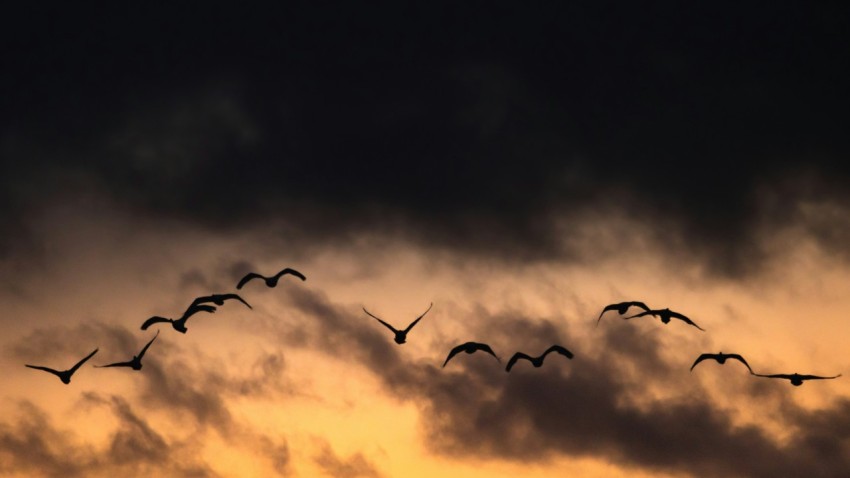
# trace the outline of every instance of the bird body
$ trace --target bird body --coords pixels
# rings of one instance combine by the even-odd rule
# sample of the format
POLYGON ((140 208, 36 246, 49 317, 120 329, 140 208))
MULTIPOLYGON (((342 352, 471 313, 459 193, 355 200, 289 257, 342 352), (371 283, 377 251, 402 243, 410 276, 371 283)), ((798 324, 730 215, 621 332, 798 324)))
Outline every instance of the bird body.
POLYGON ((530 361, 535 368, 541 367, 547 355, 552 352, 558 353, 570 359, 574 357, 573 353, 559 345, 553 345, 541 355, 537 357, 533 357, 521 352, 517 352, 512 356, 507 365, 506 370, 508 372, 512 369, 519 359, 524 359, 530 361))
POLYGON ((63 371, 58 371, 54 369, 46 367, 26 364, 24 366, 31 368, 48 372, 56 375, 65 384, 69 384, 72 376, 80 366, 88 360, 98 352, 97 347, 95 350, 77 363, 70 369, 63 371))
POLYGON ((367 311, 364 306, 363 310, 366 314, 376 319, 395 334, 394 341, 400 345, 405 343, 407 334, 430 310, 434 303, 431 303, 426 311, 411 323, 403 330, 399 330, 393 327, 393 326, 367 311))
POLYGON ((716 361, 722 365, 729 359, 737 360, 744 364, 752 374, 753 372, 751 368, 746 361, 741 355, 737 354, 724 354, 722 351, 716 354, 708 353, 704 353, 699 356, 695 361, 690 369, 692 371, 697 364, 704 360, 708 359, 712 359, 716 361))
POLYGON ((637 307, 642 309, 645 311, 649 311, 651 310, 645 303, 637 301, 628 301, 608 305, 604 307, 597 320, 597 326, 603 315, 607 312, 612 310, 616 310, 620 315, 624 315, 630 307, 637 307))
POLYGON ((280 278, 284 275, 289 274, 299 278, 303 281, 305 281, 306 277, 298 271, 290 268, 285 268, 272 277, 268 277, 252 272, 245 275, 238 283, 236 287, 237 289, 241 289, 245 284, 253 279, 259 278, 264 280, 267 287, 272 288, 276 286, 280 278))
POLYGON ((145 330, 152 325, 156 323, 166 322, 171 323, 172 327, 177 331, 185 334, 187 330, 185 324, 189 317, 200 311, 211 313, 214 313, 216 309, 214 306, 206 305, 199 305, 191 304, 179 319, 171 319, 158 316, 154 316, 146 320, 141 326, 141 330, 145 330))
POLYGON ((629 319, 643 317, 649 315, 656 317, 659 317, 663 324, 667 324, 674 318, 681 320, 688 324, 693 326, 702 331, 704 330, 683 314, 673 311, 668 308, 663 309, 649 310, 626 318, 624 319, 629 319))
POLYGON ((136 371, 141 370, 142 366, 141 361, 147 350, 153 342, 157 337, 160 331, 157 331, 156 335, 145 345, 138 355, 134 356, 130 361, 124 362, 119 362, 106 365, 102 366, 94 366, 98 368, 115 367, 129 367, 136 371))
POLYGON ((769 378, 775 378, 786 379, 790 380, 791 384, 795 386, 800 386, 806 380, 833 379, 841 377, 841 373, 835 376, 825 377, 826 376, 809 375, 804 375, 796 373, 792 374, 770 374, 772 375, 757 374, 753 373, 753 375, 760 377, 769 378))
POLYGON ((467 342, 453 348, 448 355, 443 365, 444 368, 450 359, 451 360, 457 353, 464 352, 471 355, 477 351, 482 351, 488 353, 494 357, 500 362, 499 358, 488 344, 472 342, 467 342))

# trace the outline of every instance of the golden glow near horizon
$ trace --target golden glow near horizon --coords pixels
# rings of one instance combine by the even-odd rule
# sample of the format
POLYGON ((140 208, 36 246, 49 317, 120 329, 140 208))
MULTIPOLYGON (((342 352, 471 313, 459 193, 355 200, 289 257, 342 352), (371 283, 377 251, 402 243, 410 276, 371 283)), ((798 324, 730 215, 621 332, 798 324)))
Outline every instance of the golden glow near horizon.
MULTIPOLYGON (((391 334, 360 310, 364 306, 402 328, 433 301, 434 309, 422 320, 399 351, 414 363, 432 364, 440 374, 462 370, 460 362, 447 371, 439 369, 450 346, 466 340, 487 340, 468 336, 487 315, 503 314, 548 320, 568 332, 575 342, 562 344, 577 351, 576 361, 547 363, 547 367, 579 368, 584 357, 602 357, 598 338, 609 328, 634 327, 639 337, 658 338, 665 361, 676 364, 674 377, 650 381, 626 398, 635 407, 650 407, 704 392, 739 425, 754 424, 785 439, 775 417, 763 415, 753 394, 735 394, 736 388, 763 386, 773 401, 783 386, 796 404, 817 410, 850 395, 850 382, 840 379, 796 386, 748 376, 738 365, 706 362, 690 373, 688 367, 699 352, 741 352, 757 372, 835 374, 850 370, 843 350, 850 267, 833 262, 801 241, 792 253, 772 262, 766 274, 732 283, 701 276, 698 266, 676 271, 659 250, 638 259, 612 256, 587 264, 536 264, 527 266, 431 252, 383 238, 365 237, 348 246, 315 247, 303 255, 277 254, 272 246, 253 256, 254 235, 208 237, 196 230, 170 224, 168 231, 151 226, 132 236, 95 226, 98 221, 86 217, 72 234, 57 234, 45 220, 43 234, 51 240, 37 272, 22 277, 15 292, 5 291, 4 303, 15 320, 6 320, 0 363, 6 371, 0 395, 0 424, 10 431, 22 416, 20 401, 30 403, 48 415, 48 426, 66 435, 67 449, 90 466, 85 476, 111 476, 121 466, 103 464, 118 433, 130 448, 147 432, 180 447, 198 466, 223 476, 270 476, 279 471, 300 476, 383 476, 546 477, 569 473, 578 476, 687 476, 641 466, 618 456, 552 452, 527 460, 442 454, 427 431, 431 412, 413 396, 398 396, 340 340, 331 351, 318 345, 315 337, 299 339, 304 322, 324 319, 295 312, 284 299, 284 288, 300 288, 321 294, 358 327, 377 329, 393 347, 391 334), (306 273, 308 281, 284 281, 277 290, 254 284, 240 292, 254 307, 254 312, 230 302, 208 317, 192 318, 185 336, 163 325, 141 372, 82 367, 68 387, 44 373, 23 368, 23 361, 61 368, 99 346, 92 365, 131 356, 154 334, 137 328, 148 315, 177 315, 195 295, 233 290, 227 267, 242 259, 264 272, 291 265, 306 273), (631 298, 684 312, 707 330, 705 334, 677 322, 665 325, 654 319, 621 320, 614 312, 595 322, 602 305, 631 298), (151 374, 160 369, 172 394, 158 401, 149 396, 163 391, 144 388, 137 374, 151 374), (129 330, 129 350, 117 350, 97 341, 129 330), (179 408, 170 411, 168 399, 201 408, 194 417, 179 408)), ((151 452, 151 463, 134 469, 180 476, 181 468, 155 469, 159 451, 151 452)), ((34 476, 35 470, 0 469, 7 476, 34 476)), ((114 214, 112 223, 127 224, 127 218, 114 214)), ((518 351, 532 344, 506 344, 518 351)), ((513 350, 501 350, 504 361, 513 350)), ((623 371, 635 365, 623 361, 623 371)))

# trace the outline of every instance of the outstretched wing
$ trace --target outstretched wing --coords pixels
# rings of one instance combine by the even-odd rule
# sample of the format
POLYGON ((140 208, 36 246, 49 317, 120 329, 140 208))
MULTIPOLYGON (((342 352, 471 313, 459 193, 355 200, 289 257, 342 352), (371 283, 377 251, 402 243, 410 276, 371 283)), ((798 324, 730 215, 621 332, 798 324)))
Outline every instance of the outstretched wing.
POLYGON ((621 304, 611 304, 604 307, 597 320, 597 326, 601 319, 604 314, 609 311, 614 310, 618 310, 620 305, 621 304))
POLYGON ((741 355, 737 354, 725 354, 728 358, 737 360, 744 364, 749 370, 751 374, 752 373, 753 373, 752 369, 746 361, 741 355))
POLYGON ((265 277, 259 274, 251 272, 244 276, 238 283, 236 287, 237 289, 241 289, 246 283, 253 279, 257 278, 266 279, 265 277))
POLYGON ((51 368, 46 367, 42 366, 38 366, 26 364, 24 366, 34 369, 45 371, 51 373, 55 375, 60 376, 60 372, 51 368))
POLYGON ((574 357, 573 353, 567 349, 561 346, 556 344, 557 345, 553 345, 543 353, 542 357, 544 357, 550 353, 555 352, 560 354, 570 359, 574 357))
POLYGON ((708 359, 716 359, 717 355, 708 353, 703 353, 697 358, 690 369, 691 372, 695 366, 702 361, 708 359))
POLYGON ((156 334, 143 348, 140 352, 138 356, 138 360, 141 361, 147 350, 157 337, 159 333, 159 329, 156 334))
POLYGON ((524 353, 520 352, 516 352, 511 358, 508 362, 506 367, 506 371, 509 372, 519 359, 525 359, 531 361, 532 357, 524 353))
POLYGON ((245 301, 242 297, 234 293, 230 293, 228 294, 223 294, 219 296, 222 300, 227 300, 232 299, 240 301, 250 309, 252 309, 252 306, 245 301))
POLYGON ((410 324, 408 326, 404 331, 406 333, 410 331, 431 309, 433 305, 433 301, 429 306, 427 310, 416 319, 410 324))
POLYGON ((670 313, 670 317, 679 319, 697 328, 702 331, 706 331, 700 327, 690 319, 684 315, 680 313, 671 311, 670 313))
POLYGON ((649 315, 656 315, 657 311, 652 310, 648 310, 632 316, 626 317, 624 317, 625 320, 642 317, 649 315))
POLYGON ((825 377, 827 376, 806 375, 798 375, 798 377, 802 380, 824 379, 834 379, 842 376, 839 374, 835 376, 825 377))
POLYGON ((294 269, 289 268, 285 268, 277 274, 276 275, 275 277, 279 279, 282 276, 288 274, 295 276, 305 282, 306 278, 303 274, 298 271, 294 269))
POLYGON ((132 361, 128 361, 126 362, 121 362, 100 366, 95 365, 96 368, 119 367, 132 367, 133 363, 132 361))
POLYGON ((187 319, 198 312, 204 312, 213 313, 217 310, 215 306, 207 305, 199 305, 191 304, 186 310, 181 318, 183 320, 187 319))
POLYGON ((365 313, 379 321, 383 325, 388 328, 395 333, 399 331, 386 322, 374 315, 367 311, 364 306, 364 308, 363 309, 365 313))
POLYGON ((84 358, 82 359, 72 367, 69 371, 72 374, 83 364, 87 361, 98 352, 99 348, 97 348, 84 358))
POLYGON ((468 343, 466 344, 462 344, 455 347, 450 351, 442 366, 443 367, 445 367, 449 360, 459 353, 464 350, 468 343))
POLYGON ((789 374, 760 374, 754 373, 752 374, 759 377, 770 378, 776 378, 792 380, 794 376, 789 374))
POLYGON ((152 325, 156 323, 167 322, 173 322, 173 320, 171 319, 158 316, 153 316, 145 321, 142 325, 140 330, 145 330, 152 325))

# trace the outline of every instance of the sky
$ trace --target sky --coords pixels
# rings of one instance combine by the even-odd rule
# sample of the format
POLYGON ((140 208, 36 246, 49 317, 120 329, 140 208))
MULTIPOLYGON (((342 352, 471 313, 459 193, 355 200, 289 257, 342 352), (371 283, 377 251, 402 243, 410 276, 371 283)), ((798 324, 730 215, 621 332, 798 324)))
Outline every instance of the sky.
POLYGON ((5 68, 0 80, 0 354, 0 476, 353 477, 750 477, 850 475, 850 364, 847 353, 850 264, 850 177, 847 5, 632 2, 577 2, 546 5, 482 2, 364 5, 309 2, 303 5, 28 5, 9 8, 0 21, 5 68), (254 280, 238 291, 252 308, 233 301, 189 319, 185 335, 163 323, 139 330, 149 316, 179 317, 196 296, 232 292, 245 273, 273 274, 288 266, 304 273, 306 281, 285 275, 274 289, 254 280), (607 304, 634 300, 684 313, 705 330, 648 316, 624 321, 616 312, 600 313, 607 304), (757 374, 847 375, 793 386, 786 380, 752 376, 741 363, 705 361, 689 370, 700 353, 740 353, 757 374), (507 374, 504 363, 518 350, 536 356, 555 343, 570 349, 574 359, 550 354, 540 369, 521 361, 507 374), (97 348, 97 354, 74 374, 70 385, 24 364, 66 369, 97 348), (451 348, 469 341, 489 343, 498 356, 460 354, 442 366, 451 348), (401 345, 363 309, 402 329, 434 304, 401 345), (128 360, 157 334, 138 371, 93 366, 128 360))

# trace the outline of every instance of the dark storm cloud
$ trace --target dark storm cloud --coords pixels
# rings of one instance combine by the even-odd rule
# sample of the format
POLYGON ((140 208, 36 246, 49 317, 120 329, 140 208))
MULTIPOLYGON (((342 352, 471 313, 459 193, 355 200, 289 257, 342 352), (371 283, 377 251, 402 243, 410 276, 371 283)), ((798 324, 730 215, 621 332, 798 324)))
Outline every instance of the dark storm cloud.
MULTIPOLYGON (((796 4, 761 6, 664 2, 649 6, 577 2, 539 7, 487 4, 395 6, 378 10, 358 5, 248 9, 224 7, 111 10, 94 14, 74 6, 20 8, 2 35, 8 50, 3 101, 2 168, 4 189, 10 204, 47 200, 69 187, 69 173, 84 174, 86 188, 99 187, 133 210, 225 227, 282 219, 295 239, 329 240, 367 229, 400 234, 429 245, 531 258, 574 257, 550 222, 604 204, 647 224, 657 237, 707 262, 716 273, 748 273, 761 255, 753 225, 761 216, 754 187, 795 174, 802 166, 842 184, 849 174, 844 159, 850 150, 843 121, 848 108, 846 6, 796 4)), ((3 229, 21 228, 15 205, 2 209, 3 229)), ((785 210, 778 210, 770 218, 786 225, 785 210)))
POLYGON ((176 441, 171 441, 155 431, 123 398, 112 396, 107 398, 94 394, 86 394, 84 401, 95 405, 108 407, 118 423, 104 448, 94 448, 90 444, 77 442, 72 431, 57 428, 43 411, 34 405, 25 401, 18 404, 20 412, 15 423, 0 423, 0 456, 4 457, 0 462, 0 472, 24 472, 31 476, 58 477, 113 476, 165 476, 218 477, 193 451, 195 447, 176 441))
POLYGON ((346 360, 357 360, 378 376, 392 395, 418 404, 428 446, 437 453, 461 457, 498 458, 521 462, 544 461, 555 456, 598 457, 642 470, 686 473, 695 476, 738 476, 747 477, 802 476, 830 477, 850 473, 848 404, 842 399, 821 410, 811 411, 796 405, 790 394, 801 390, 771 385, 733 368, 718 390, 709 390, 687 369, 700 347, 694 342, 669 334, 667 326, 657 323, 658 333, 639 332, 635 324, 618 320, 603 324, 590 340, 579 341, 570 331, 565 318, 530 318, 514 311, 492 313, 478 306, 464 319, 469 339, 487 341, 504 359, 518 349, 535 354, 557 341, 576 353, 571 361, 551 355, 542 369, 535 369, 522 362, 509 374, 489 357, 458 355, 444 370, 438 367, 453 343, 433 348, 431 360, 411 360, 390 338, 362 331, 363 325, 347 317, 347 307, 330 303, 323 295, 295 288, 288 291, 293 306, 307 315, 301 326, 306 329, 301 346, 319 347, 334 357, 338 349, 327 345, 346 343, 346 360), (762 418, 761 425, 736 423, 734 410, 725 409, 711 398, 716 394, 735 396, 742 407, 752 407, 762 418), (778 441, 768 424, 794 431, 786 442, 778 441))

